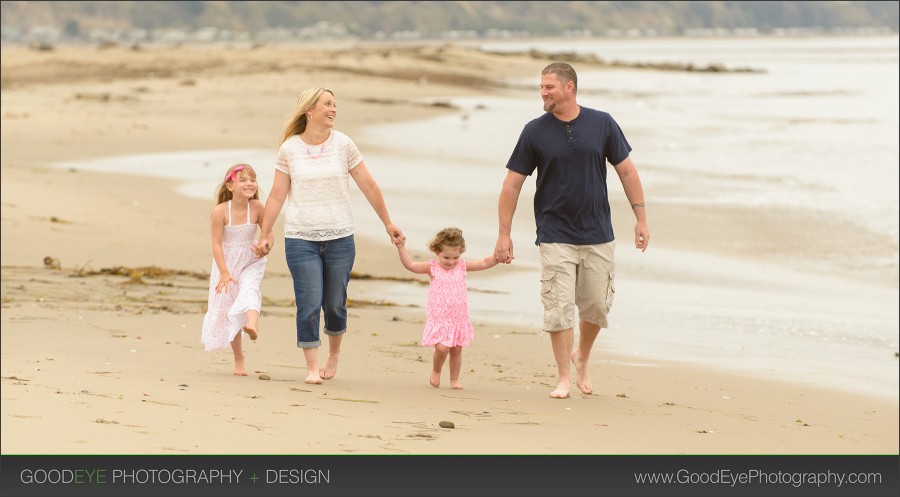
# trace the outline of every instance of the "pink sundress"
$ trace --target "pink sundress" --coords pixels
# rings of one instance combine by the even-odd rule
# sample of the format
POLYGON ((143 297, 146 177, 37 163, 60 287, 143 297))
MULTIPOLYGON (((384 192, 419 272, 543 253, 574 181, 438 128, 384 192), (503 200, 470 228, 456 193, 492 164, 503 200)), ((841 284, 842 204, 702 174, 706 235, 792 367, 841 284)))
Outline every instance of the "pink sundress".
POLYGON ((474 330, 469 315, 467 299, 467 292, 465 276, 467 271, 465 261, 460 261, 452 270, 445 270, 435 259, 429 261, 432 279, 429 287, 425 326, 422 341, 422 346, 432 346, 438 343, 448 347, 465 346, 474 341, 474 330))

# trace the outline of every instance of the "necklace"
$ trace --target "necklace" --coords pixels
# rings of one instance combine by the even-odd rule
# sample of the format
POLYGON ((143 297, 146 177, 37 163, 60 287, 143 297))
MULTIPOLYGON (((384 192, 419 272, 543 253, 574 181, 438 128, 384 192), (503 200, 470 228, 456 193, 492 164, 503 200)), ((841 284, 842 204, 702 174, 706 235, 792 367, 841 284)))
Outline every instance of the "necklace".
POLYGON ((326 145, 323 143, 318 153, 319 154, 314 155, 310 148, 304 147, 306 151, 308 156, 312 159, 316 159, 322 156, 324 152, 324 149, 326 145))
POLYGON ((301 137, 300 135, 296 135, 300 144, 302 144, 309 158, 316 159, 322 156, 326 147, 327 143, 327 138, 322 143, 317 154, 314 154, 315 146, 311 148, 307 144, 301 137))

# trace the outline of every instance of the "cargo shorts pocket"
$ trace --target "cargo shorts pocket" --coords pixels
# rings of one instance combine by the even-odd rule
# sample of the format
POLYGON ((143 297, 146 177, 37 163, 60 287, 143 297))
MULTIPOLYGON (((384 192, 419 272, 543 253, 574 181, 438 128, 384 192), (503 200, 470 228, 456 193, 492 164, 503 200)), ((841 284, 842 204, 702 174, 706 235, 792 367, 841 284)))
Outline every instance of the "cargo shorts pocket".
POLYGON ((610 272, 608 276, 608 283, 606 295, 606 309, 608 313, 611 310, 613 303, 615 295, 615 272, 610 272))
POLYGON ((556 272, 555 267, 545 267, 541 273, 541 299, 545 310, 556 308, 559 304, 558 293, 558 283, 556 277, 556 272))

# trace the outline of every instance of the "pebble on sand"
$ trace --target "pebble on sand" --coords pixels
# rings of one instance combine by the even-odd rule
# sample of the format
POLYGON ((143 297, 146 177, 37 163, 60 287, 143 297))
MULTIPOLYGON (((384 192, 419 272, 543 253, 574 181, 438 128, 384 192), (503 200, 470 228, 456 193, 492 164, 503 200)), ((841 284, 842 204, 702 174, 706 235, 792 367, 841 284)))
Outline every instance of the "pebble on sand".
POLYGON ((455 428, 455 426, 453 422, 449 421, 439 421, 439 426, 443 428, 455 428))

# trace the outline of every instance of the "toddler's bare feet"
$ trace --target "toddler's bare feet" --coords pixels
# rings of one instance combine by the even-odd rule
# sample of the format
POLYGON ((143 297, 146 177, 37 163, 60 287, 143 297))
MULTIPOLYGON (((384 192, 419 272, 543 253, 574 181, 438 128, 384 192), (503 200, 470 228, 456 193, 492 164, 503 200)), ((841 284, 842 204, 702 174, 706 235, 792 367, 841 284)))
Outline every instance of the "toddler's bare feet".
POLYGON ((235 364, 234 375, 239 376, 247 376, 248 374, 245 368, 244 358, 243 356, 237 357, 236 355, 235 360, 235 364))
POLYGON ((317 371, 308 372, 308 373, 304 381, 305 383, 310 384, 322 384, 322 379, 317 371))
POLYGON ((593 390, 589 374, 587 361, 579 358, 579 353, 577 350, 572 353, 571 359, 576 369, 576 386, 585 394, 592 394, 593 390))
POLYGON ((568 380, 560 380, 556 388, 550 393, 550 397, 558 399, 564 399, 569 397, 570 383, 568 380))
POLYGON ((247 325, 243 327, 243 331, 248 335, 250 339, 254 341, 258 338, 258 334, 257 330, 249 325, 247 325))
POLYGON ((324 367, 318 371, 321 378, 325 380, 329 380, 333 378, 336 374, 336 370, 339 357, 337 354, 329 354, 329 356, 324 367))
POLYGON ((432 372, 429 381, 430 385, 436 388, 440 387, 440 376, 441 376, 440 372, 432 372))
POLYGON ((463 387, 459 381, 460 380, 455 380, 451 379, 450 384, 453 389, 463 389, 463 387))

